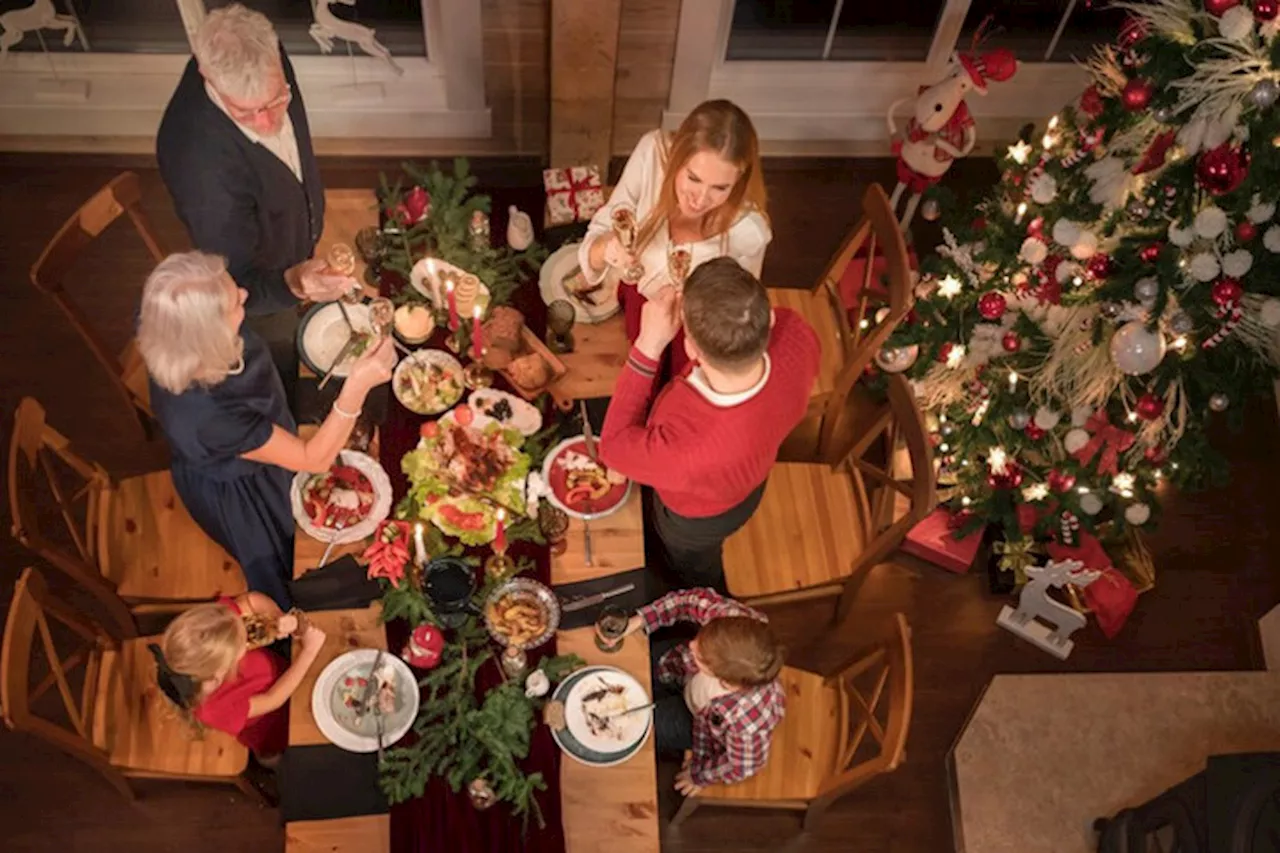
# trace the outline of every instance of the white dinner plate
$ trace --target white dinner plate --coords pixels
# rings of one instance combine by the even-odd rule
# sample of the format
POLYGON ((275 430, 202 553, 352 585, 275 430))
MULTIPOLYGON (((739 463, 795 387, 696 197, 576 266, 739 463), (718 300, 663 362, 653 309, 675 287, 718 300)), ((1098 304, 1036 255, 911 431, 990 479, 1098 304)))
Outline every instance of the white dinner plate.
POLYGON ((621 307, 617 293, 616 277, 607 273, 603 289, 592 294, 598 304, 590 305, 566 291, 564 280, 576 272, 578 265, 578 243, 563 246, 550 255, 541 268, 539 276, 540 292, 544 302, 548 305, 557 300, 565 300, 575 308, 576 322, 591 324, 599 323, 617 314, 621 307))
MULTIPOLYGON (((317 375, 322 375, 328 371, 347 342, 351 333, 337 303, 330 302, 314 306, 303 319, 299 334, 299 347, 302 358, 317 375)), ((345 305, 353 327, 357 332, 370 333, 372 328, 367 303, 345 305)), ((332 372, 335 378, 345 378, 354 359, 348 358, 332 372)))
POLYGON ((342 450, 339 455, 339 462, 359 469, 370 481, 374 490, 374 502, 368 515, 360 523, 339 531, 313 525, 304 508, 302 497, 302 487, 313 474, 301 471, 295 475, 291 488, 291 504, 295 520, 299 526, 308 536, 325 543, 334 542, 341 544, 355 542, 372 535, 375 531, 378 523, 388 517, 392 503, 392 488, 387 474, 380 464, 369 455, 353 450, 342 450))
POLYGON ((610 766, 627 760, 645 743, 652 729, 652 708, 625 716, 618 738, 595 735, 587 724, 582 705, 582 697, 609 684, 625 688, 620 695, 625 707, 638 707, 650 703, 649 695, 635 678, 621 669, 607 666, 590 666, 574 673, 559 685, 552 698, 564 703, 566 727, 561 731, 552 733, 564 752, 574 759, 593 766, 610 766))
MULTIPOLYGON (((335 711, 336 695, 340 680, 351 674, 368 675, 378 654, 377 649, 354 649, 329 662, 317 679, 312 692, 312 713, 318 728, 329 741, 340 748, 351 752, 366 753, 377 751, 378 745, 373 721, 367 717, 356 727, 350 720, 340 721, 335 711)), ((395 674, 396 694, 396 709, 384 718, 383 748, 391 747, 409 731, 417 717, 420 698, 417 680, 408 665, 398 655, 384 653, 380 667, 391 666, 395 674)))

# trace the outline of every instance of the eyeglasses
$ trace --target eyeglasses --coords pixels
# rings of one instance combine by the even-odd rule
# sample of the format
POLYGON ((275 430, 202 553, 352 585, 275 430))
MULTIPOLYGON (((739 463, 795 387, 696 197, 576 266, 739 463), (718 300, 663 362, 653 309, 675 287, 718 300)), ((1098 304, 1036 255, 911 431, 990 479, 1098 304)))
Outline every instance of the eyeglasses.
POLYGON ((251 122, 262 116, 273 112, 289 105, 292 99, 292 89, 290 84, 286 84, 284 92, 263 106, 253 109, 245 109, 234 106, 227 102, 224 96, 223 100, 229 112, 236 121, 243 122, 251 122))

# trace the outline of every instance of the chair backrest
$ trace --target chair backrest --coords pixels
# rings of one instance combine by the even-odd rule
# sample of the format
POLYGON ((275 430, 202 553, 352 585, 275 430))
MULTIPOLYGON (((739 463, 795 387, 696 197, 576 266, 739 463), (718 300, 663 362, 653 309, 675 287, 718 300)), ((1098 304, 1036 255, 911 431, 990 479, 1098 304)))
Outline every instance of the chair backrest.
POLYGON ((891 772, 902 763, 911 722, 913 698, 913 660, 909 625, 902 613, 897 613, 886 636, 827 680, 838 692, 839 735, 836 768, 821 784, 816 802, 831 802, 881 774, 891 772))
POLYGON ((123 777, 111 767, 106 752, 93 744, 93 731, 103 652, 119 646, 106 631, 50 595, 43 578, 33 568, 26 568, 16 584, 0 647, 0 703, 7 728, 41 737, 69 754, 94 766, 127 795, 130 791, 123 777), (52 686, 57 688, 69 723, 61 724, 34 711, 34 705, 52 686), (64 656, 56 647, 49 616, 60 623, 80 641, 74 651, 64 656), (79 666, 85 669, 79 698, 75 696, 69 677, 79 666), (32 666, 42 650, 47 672, 32 666), (32 687, 32 676, 41 676, 40 682, 32 687))
POLYGON ((147 400, 134 393, 124 381, 126 364, 135 360, 132 341, 122 358, 108 347, 81 309, 70 299, 64 287, 64 280, 85 248, 122 215, 127 215, 156 263, 166 257, 141 206, 142 194, 138 174, 126 171, 114 178, 79 208, 63 225, 46 246, 31 269, 31 279, 34 285, 52 298, 105 369, 113 385, 129 405, 148 415, 150 411, 147 400))

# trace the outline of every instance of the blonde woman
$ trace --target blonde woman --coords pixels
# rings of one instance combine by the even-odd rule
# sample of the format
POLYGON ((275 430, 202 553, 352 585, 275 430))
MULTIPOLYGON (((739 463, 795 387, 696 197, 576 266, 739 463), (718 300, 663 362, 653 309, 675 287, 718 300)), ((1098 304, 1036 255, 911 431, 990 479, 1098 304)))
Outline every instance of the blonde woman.
MULTIPOLYGON (((727 100, 712 100, 695 107, 673 135, 655 129, 641 138, 627 163, 620 180, 605 206, 595 214, 579 251, 579 264, 590 285, 609 279, 616 283, 626 317, 628 339, 634 342, 639 332, 640 306, 666 285, 682 286, 684 276, 708 259, 730 256, 758 278, 771 237, 757 136, 746 112, 727 100), (634 241, 629 251, 614 226, 616 215, 630 212, 636 224, 634 241), (675 256, 682 252, 687 255, 682 270, 675 256), (643 268, 643 273, 630 282, 626 276, 643 268)), ((671 350, 675 361, 685 362, 679 339, 671 350)))
POLYGON ((291 576, 294 528, 289 493, 294 471, 326 472, 344 445, 371 389, 389 380, 395 357, 391 341, 383 340, 355 361, 326 419, 311 439, 299 439, 280 379, 263 339, 243 326, 246 293, 230 276, 223 258, 201 252, 172 254, 158 265, 144 285, 137 342, 149 372, 152 407, 173 451, 172 474, 177 491, 194 520, 240 562, 250 589, 267 594, 282 609, 290 606, 287 582, 291 576))

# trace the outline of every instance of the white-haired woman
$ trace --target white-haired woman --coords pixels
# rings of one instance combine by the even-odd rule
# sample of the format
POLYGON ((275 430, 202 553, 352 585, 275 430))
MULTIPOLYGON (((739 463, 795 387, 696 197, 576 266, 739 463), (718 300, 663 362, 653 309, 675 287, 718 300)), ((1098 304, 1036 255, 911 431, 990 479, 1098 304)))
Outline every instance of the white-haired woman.
POLYGON ((171 255, 158 265, 144 284, 137 343, 149 371, 153 410, 172 447, 174 484, 188 511, 206 532, 239 561, 250 588, 270 596, 285 610, 291 605, 287 582, 291 575, 294 527, 289 494, 293 471, 326 472, 345 443, 371 389, 389 380, 396 355, 386 339, 356 360, 327 418, 310 440, 299 439, 279 377, 263 339, 243 326, 246 291, 235 284, 222 257, 196 251, 171 255))

